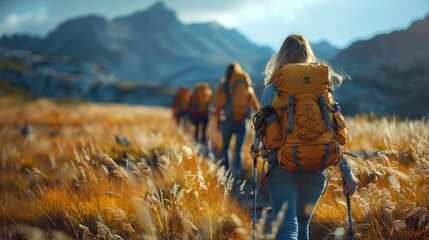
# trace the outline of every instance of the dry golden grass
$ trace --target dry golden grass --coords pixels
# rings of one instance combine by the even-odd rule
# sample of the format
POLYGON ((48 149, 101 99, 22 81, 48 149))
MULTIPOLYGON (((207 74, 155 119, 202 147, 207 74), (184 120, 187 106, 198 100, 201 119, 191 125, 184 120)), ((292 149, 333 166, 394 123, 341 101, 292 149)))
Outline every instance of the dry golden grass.
MULTIPOLYGON (((248 239, 251 235, 251 213, 230 196, 231 178, 217 162, 202 158, 189 135, 176 129, 168 109, 117 105, 86 104, 58 105, 49 100, 40 99, 35 101, 0 105, 0 238, 14 238, 31 233, 45 238, 116 239, 248 239), (20 134, 20 127, 26 123, 32 127, 32 134, 26 137, 20 134), (131 144, 126 146, 116 143, 115 136, 124 136, 131 144)), ((429 239, 429 165, 429 124, 427 120, 409 121, 397 121, 383 118, 370 120, 368 116, 358 116, 349 120, 350 136, 346 150, 356 153, 362 158, 350 162, 359 182, 358 191, 352 198, 355 233, 358 239, 429 239)), ((337 168, 329 172, 329 186, 316 209, 315 216, 310 227, 311 239, 325 239, 346 238, 348 227, 345 200, 341 192, 341 178, 337 168)), ((251 180, 252 161, 245 150, 244 166, 246 179, 251 180)), ((244 149, 249 149, 252 134, 250 133, 244 149)), ((209 130, 209 134, 216 140, 215 131, 209 130)))
POLYGON ((2 107, 0 111, 0 139, 1 169, 0 194, 1 238, 11 238, 23 233, 23 225, 40 227, 47 235, 54 230, 59 230, 74 238, 114 238, 118 236, 125 238, 166 239, 186 238, 221 239, 231 238, 244 239, 248 237, 249 213, 244 212, 228 195, 230 186, 227 173, 214 162, 205 160, 197 153, 193 143, 187 135, 176 131, 170 117, 170 112, 164 109, 111 105, 88 104, 59 106, 48 100, 39 100, 18 106, 2 107), (26 123, 30 125, 33 133, 26 137, 20 134, 20 127, 26 123), (131 144, 127 146, 115 143, 115 136, 125 136, 131 144), (238 228, 231 218, 231 214, 247 224, 238 228))
MULTIPOLYGON (((359 181, 358 190, 351 198, 352 204, 352 214, 354 218, 355 235, 360 239, 429 239, 429 215, 427 211, 429 207, 429 124, 428 120, 397 121, 393 118, 389 120, 385 118, 372 119, 367 116, 357 116, 352 119, 348 119, 350 134, 346 150, 356 153, 361 158, 351 161, 352 170, 359 181)), ((329 172, 330 185, 318 205, 312 227, 321 231, 325 230, 334 240, 335 230, 341 228, 348 229, 345 199, 341 192, 342 180, 338 169, 329 172)))

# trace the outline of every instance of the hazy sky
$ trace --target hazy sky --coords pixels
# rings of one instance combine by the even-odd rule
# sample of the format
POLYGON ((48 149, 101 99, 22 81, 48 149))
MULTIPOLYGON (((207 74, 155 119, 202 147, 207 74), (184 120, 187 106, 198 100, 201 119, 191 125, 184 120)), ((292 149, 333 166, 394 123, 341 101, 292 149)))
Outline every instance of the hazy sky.
MULTIPOLYGON (((326 40, 339 47, 345 47, 356 40, 370 38, 376 34, 389 32, 408 27, 412 21, 420 19, 429 14, 429 0, 164 0, 166 6, 176 11, 178 18, 184 23, 215 21, 229 28, 234 27, 248 37, 251 41, 278 49, 285 37, 291 33, 299 33, 305 35, 312 42, 326 40)), ((91 14, 103 15, 109 19, 146 9, 158 0, 0 0, 0 35, 15 33, 30 33, 41 36, 54 29, 58 23, 68 18, 91 14)))

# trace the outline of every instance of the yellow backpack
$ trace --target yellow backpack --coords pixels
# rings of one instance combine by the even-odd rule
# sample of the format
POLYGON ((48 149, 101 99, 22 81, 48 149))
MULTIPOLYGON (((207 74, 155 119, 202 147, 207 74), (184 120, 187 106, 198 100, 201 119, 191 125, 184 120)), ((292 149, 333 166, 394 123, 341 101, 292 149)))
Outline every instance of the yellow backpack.
POLYGON ((208 112, 208 107, 211 101, 212 93, 211 89, 207 83, 200 83, 195 86, 194 91, 191 98, 191 108, 201 113, 205 113, 208 112))
POLYGON ((277 94, 274 98, 271 106, 275 113, 274 118, 270 118, 265 131, 265 146, 269 149, 278 149, 278 159, 279 165, 291 171, 322 170, 330 166, 338 163, 342 155, 341 145, 345 144, 347 133, 347 129, 343 117, 340 112, 333 113, 332 108, 335 103, 331 87, 331 82, 329 78, 329 69, 327 65, 302 63, 303 64, 286 64, 275 74, 273 82, 277 90, 277 94))
POLYGON ((241 69, 240 65, 236 64, 233 72, 230 79, 225 81, 223 88, 224 95, 226 96, 226 100, 224 108, 225 114, 227 119, 232 121, 239 122, 244 120, 250 117, 251 111, 252 97, 249 89, 251 85, 251 80, 247 73, 241 69))

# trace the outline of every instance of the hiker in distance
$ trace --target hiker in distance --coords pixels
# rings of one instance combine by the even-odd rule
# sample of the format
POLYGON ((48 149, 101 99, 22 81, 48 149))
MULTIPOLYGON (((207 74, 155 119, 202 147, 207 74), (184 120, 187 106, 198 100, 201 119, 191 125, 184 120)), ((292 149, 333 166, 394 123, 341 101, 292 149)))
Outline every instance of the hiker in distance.
POLYGON ((265 71, 265 88, 261 97, 262 109, 254 116, 255 138, 249 154, 255 159, 260 156, 260 150, 263 146, 268 152, 269 171, 267 176, 269 197, 275 220, 281 211, 285 211, 283 220, 275 239, 309 239, 309 224, 315 207, 327 185, 326 168, 333 165, 339 166, 345 182, 343 193, 348 196, 354 193, 357 183, 351 171, 341 147, 346 141, 347 129, 338 104, 334 100, 333 89, 341 84, 345 76, 336 72, 328 65, 320 62, 315 56, 306 38, 302 35, 294 34, 286 38, 279 51, 268 62, 265 71))
POLYGON ((254 112, 259 110, 260 104, 251 85, 252 83, 248 74, 242 68, 239 63, 230 63, 227 68, 224 76, 218 88, 215 102, 217 129, 221 131, 222 135, 222 163, 228 171, 230 168, 235 179, 242 179, 242 147, 247 131, 247 120, 251 118, 252 108, 254 112), (234 165, 232 162, 229 151, 230 140, 235 133, 236 136, 234 165))
POLYGON ((173 98, 173 102, 172 106, 173 110, 173 115, 177 124, 177 126, 182 127, 185 132, 189 131, 188 130, 189 120, 189 112, 188 114, 191 95, 191 90, 185 87, 180 87, 182 88, 179 88, 176 94, 173 98))
POLYGON ((204 145, 206 144, 206 132, 209 120, 209 107, 212 101, 213 94, 207 82, 203 82, 196 85, 192 94, 190 101, 189 113, 191 121, 195 126, 195 141, 204 145))

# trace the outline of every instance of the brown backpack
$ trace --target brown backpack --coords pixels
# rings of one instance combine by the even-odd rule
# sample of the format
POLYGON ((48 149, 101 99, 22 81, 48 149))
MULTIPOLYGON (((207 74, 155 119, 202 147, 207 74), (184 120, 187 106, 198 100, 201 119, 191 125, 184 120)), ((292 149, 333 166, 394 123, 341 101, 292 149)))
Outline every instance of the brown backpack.
POLYGON ((271 118, 267 118, 266 122, 264 142, 265 146, 269 149, 278 149, 278 159, 279 165, 291 171, 322 170, 330 166, 338 163, 342 155, 341 145, 345 144, 347 134, 347 130, 343 116, 339 112, 333 113, 332 108, 335 103, 331 87, 331 82, 329 76, 329 66, 322 64, 312 64, 305 63, 301 64, 286 64, 275 74, 273 82, 277 90, 277 94, 274 98, 271 106, 275 113, 271 118))
POLYGON ((191 96, 191 92, 189 89, 185 88, 180 88, 177 93, 175 99, 175 104, 174 104, 178 111, 186 111, 188 110, 191 96))
POLYGON ((212 93, 211 89, 207 83, 200 83, 195 86, 194 91, 191 98, 191 107, 195 110, 199 112, 206 112, 208 111, 208 107, 211 101, 212 93))
POLYGON ((223 86, 223 92, 225 93, 226 99, 224 107, 225 114, 227 119, 238 122, 242 121, 250 117, 251 112, 252 96, 250 92, 251 82, 250 78, 241 68, 238 64, 234 67, 234 71, 229 79, 226 80, 223 86))

